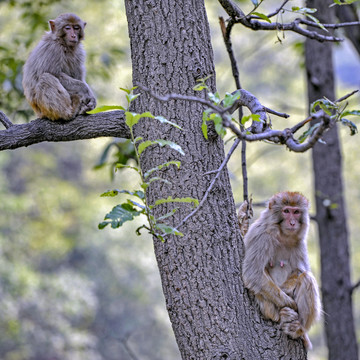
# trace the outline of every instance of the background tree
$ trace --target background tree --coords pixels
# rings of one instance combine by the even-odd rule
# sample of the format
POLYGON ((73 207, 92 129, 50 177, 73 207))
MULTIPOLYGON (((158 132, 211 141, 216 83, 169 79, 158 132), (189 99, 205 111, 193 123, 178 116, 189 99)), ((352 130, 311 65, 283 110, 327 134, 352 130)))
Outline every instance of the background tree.
MULTIPOLYGON (((344 192, 342 177, 342 159, 337 126, 335 126, 323 137, 326 144, 320 143, 315 145, 312 152, 315 184, 316 214, 315 218, 318 225, 321 254, 321 273, 322 295, 324 310, 324 321, 329 352, 329 359, 358 359, 358 350, 354 325, 352 297, 353 288, 350 275, 347 218, 345 209, 344 192)), ((332 47, 331 43, 318 44, 307 38, 305 50, 309 105, 321 97, 336 100, 332 57, 332 47)), ((307 6, 311 8, 317 6, 319 15, 318 19, 323 23, 335 23, 335 9, 330 7, 332 1, 325 1, 320 4, 307 0, 307 6)), ((317 122, 313 121, 312 126, 317 122)))

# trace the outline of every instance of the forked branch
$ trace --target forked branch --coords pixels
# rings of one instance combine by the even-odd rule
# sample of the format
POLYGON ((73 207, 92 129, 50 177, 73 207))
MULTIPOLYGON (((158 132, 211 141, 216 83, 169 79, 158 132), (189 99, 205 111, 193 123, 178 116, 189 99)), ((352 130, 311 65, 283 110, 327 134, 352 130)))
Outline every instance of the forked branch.
MULTIPOLYGON (((317 28, 321 28, 322 24, 320 26, 316 23, 302 18, 297 18, 290 23, 270 22, 264 21, 251 15, 247 16, 238 6, 233 0, 219 0, 219 2, 230 17, 233 23, 239 23, 248 28, 253 30, 276 31, 290 31, 320 42, 328 41, 333 42, 338 42, 344 39, 334 36, 321 34, 321 33, 304 28, 300 25, 310 25, 317 28)), ((326 24, 325 28, 330 28, 335 29, 339 27, 358 25, 360 24, 352 23, 354 24, 326 24)), ((270 18, 276 15, 282 10, 287 2, 286 0, 274 13, 270 14, 270 18)))
POLYGON ((330 117, 322 110, 320 110, 305 120, 299 123, 293 127, 282 130, 272 130, 267 122, 267 111, 279 116, 287 118, 289 115, 271 110, 263 106, 256 97, 246 90, 240 89, 240 97, 233 105, 226 108, 215 104, 209 100, 195 96, 190 96, 177 94, 159 95, 144 86, 138 85, 140 89, 148 93, 154 98, 160 101, 166 102, 172 100, 180 100, 197 102, 211 109, 220 115, 223 122, 223 126, 230 129, 240 140, 244 140, 249 142, 265 140, 277 144, 283 144, 290 150, 296 152, 304 152, 313 147, 315 143, 319 140, 324 133, 332 124, 330 117), (258 114, 260 117, 260 121, 253 121, 250 128, 243 130, 233 121, 231 115, 239 106, 244 106, 248 108, 252 114, 258 114), (297 131, 312 119, 317 119, 320 123, 318 127, 305 143, 300 143, 295 139, 294 134, 297 131))

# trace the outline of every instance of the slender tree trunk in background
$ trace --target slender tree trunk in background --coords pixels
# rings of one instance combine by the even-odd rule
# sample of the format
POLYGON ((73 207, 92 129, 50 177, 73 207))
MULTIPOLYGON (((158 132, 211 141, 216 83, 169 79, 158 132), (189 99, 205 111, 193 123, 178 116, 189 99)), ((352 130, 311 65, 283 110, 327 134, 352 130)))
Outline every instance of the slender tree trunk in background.
MULTIPOLYGON (((204 206, 179 229, 185 237, 169 237, 164 244, 154 238, 154 247, 162 282, 167 308, 182 358, 188 360, 231 359, 235 360, 274 359, 307 359, 302 342, 291 340, 270 321, 265 321, 254 307, 243 287, 241 279, 241 265, 243 247, 237 222, 236 211, 228 175, 225 169, 204 206)), ((131 46, 134 84, 141 84, 160 94, 177 93, 201 96, 205 94, 192 91, 197 79, 213 74, 209 82, 211 89, 215 91, 215 74, 209 28, 203 0, 165 0, 161 1, 145 0, 125 0, 131 46)), ((144 171, 167 161, 177 159, 181 161, 180 171, 172 167, 164 169, 158 175, 170 181, 170 185, 159 182, 152 183, 147 192, 151 203, 160 198, 189 196, 201 199, 215 174, 205 174, 218 168, 224 159, 223 143, 219 137, 213 134, 207 142, 202 135, 201 126, 203 107, 198 104, 179 101, 160 103, 143 92, 134 104, 134 111, 139 112, 150 111, 156 115, 162 115, 182 126, 182 131, 148 120, 138 123, 136 135, 149 139, 163 138, 174 141, 184 149, 185 157, 166 148, 150 147, 143 153, 141 165, 144 171)), ((173 218, 169 219, 175 225, 192 210, 189 205, 182 205, 173 218)), ((158 208, 157 215, 166 213, 176 205, 168 204, 158 208)))
MULTIPOLYGON (((342 160, 337 127, 333 127, 324 137, 326 144, 317 143, 313 150, 313 159, 316 205, 316 216, 319 232, 321 255, 321 280, 325 322, 325 328, 330 360, 358 360, 358 352, 353 319, 349 253, 347 223, 342 180, 342 160)), ((334 87, 334 75, 332 59, 332 47, 331 43, 320 44, 312 40, 306 39, 306 64, 308 83, 308 95, 310 104, 314 101, 325 96, 332 100, 336 99, 334 87)), ((307 7, 316 7, 319 11, 315 14, 321 23, 333 23, 333 8, 328 8, 332 1, 320 1, 308 0, 307 7)))

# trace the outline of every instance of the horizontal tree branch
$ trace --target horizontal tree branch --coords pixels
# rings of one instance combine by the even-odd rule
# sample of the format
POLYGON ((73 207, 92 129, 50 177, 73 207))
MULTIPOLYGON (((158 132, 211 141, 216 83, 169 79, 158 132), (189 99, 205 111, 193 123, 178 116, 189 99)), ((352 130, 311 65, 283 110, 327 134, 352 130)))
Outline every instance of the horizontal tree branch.
POLYGON ((3 123, 6 129, 0 131, 0 151, 10 149, 14 149, 27 146, 46 141, 53 142, 70 141, 103 137, 113 137, 130 138, 129 130, 125 123, 124 112, 119 110, 100 113, 92 115, 80 115, 70 121, 53 121, 46 119, 37 119, 25 124, 12 124, 8 118, 4 114, 0 114, 0 122, 3 123))

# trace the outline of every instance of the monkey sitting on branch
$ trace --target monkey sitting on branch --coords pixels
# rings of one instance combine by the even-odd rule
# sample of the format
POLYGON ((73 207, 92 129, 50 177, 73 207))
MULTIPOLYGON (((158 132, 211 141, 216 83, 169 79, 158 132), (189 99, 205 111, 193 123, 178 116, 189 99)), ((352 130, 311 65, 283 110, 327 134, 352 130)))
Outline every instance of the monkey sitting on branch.
POLYGON ((50 31, 45 34, 42 39, 31 53, 24 66, 23 73, 23 87, 26 98, 34 110, 38 117, 54 120, 69 120, 96 107, 96 100, 94 95, 87 83, 85 81, 85 52, 80 41, 84 38, 84 30, 86 23, 74 14, 68 13, 59 16, 54 20, 49 21, 50 31))
POLYGON ((255 295, 255 300, 265 318, 279 323, 282 330, 293 339, 302 338, 306 349, 311 349, 311 343, 307 334, 311 325, 320 317, 321 307, 318 285, 310 269, 306 241, 309 225, 309 217, 308 212, 309 202, 303 195, 297 192, 282 192, 274 195, 269 201, 267 208, 262 212, 258 220, 251 225, 244 239, 245 247, 245 256, 243 266, 243 278, 245 286, 255 295))

